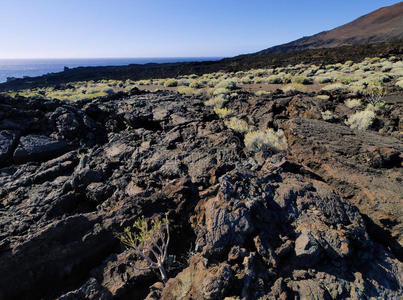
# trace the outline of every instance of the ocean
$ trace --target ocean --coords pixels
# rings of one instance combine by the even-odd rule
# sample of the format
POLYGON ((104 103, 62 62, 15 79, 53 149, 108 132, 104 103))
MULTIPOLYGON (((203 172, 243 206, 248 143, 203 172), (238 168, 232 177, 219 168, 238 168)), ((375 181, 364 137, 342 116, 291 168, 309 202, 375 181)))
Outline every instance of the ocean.
POLYGON ((120 66, 132 64, 161 63, 198 61, 217 60, 221 57, 177 57, 175 58, 107 58, 85 59, 0 59, 0 82, 6 82, 8 77, 22 78, 25 76, 40 76, 45 74, 63 71, 65 66, 71 68, 83 66, 120 66))

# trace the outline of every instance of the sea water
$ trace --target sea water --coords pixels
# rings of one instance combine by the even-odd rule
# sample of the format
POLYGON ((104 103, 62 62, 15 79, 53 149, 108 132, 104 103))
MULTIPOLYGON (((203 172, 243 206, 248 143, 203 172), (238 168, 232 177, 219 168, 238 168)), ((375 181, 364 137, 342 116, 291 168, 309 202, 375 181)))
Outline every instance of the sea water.
POLYGON ((64 67, 73 68, 83 66, 81 67, 90 66, 120 66, 132 64, 160 63, 183 62, 198 61, 217 60, 221 58, 217 57, 176 57, 174 58, 102 58, 80 59, 0 59, 0 82, 6 82, 8 77, 21 78, 28 76, 30 77, 39 76, 50 73, 60 72, 64 70, 64 67))

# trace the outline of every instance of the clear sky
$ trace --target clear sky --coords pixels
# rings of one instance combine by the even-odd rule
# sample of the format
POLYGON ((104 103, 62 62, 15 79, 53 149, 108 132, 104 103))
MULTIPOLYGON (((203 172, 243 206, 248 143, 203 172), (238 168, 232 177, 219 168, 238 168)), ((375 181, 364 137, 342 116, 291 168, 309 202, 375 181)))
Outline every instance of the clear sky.
POLYGON ((230 56, 254 52, 342 25, 362 15, 384 6, 395 4, 400 1, 366 0, 308 0, 304 1, 284 0, 156 0, 0 0, 0 58, 74 58, 127 57, 181 57, 230 56))

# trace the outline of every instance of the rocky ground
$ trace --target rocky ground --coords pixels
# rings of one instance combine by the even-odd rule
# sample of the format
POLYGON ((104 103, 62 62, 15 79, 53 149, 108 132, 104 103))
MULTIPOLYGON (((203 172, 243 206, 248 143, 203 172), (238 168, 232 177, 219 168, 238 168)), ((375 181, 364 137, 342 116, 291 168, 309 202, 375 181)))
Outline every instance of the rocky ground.
POLYGON ((403 143, 400 139, 402 104, 397 104, 378 118, 378 122, 368 131, 354 131, 340 121, 351 112, 341 105, 348 96, 342 94, 320 101, 311 95, 275 93, 264 98, 240 93, 230 101, 229 108, 237 112, 238 117, 259 128, 273 127, 284 129, 289 149, 279 153, 247 151, 242 136, 225 126, 223 121, 197 97, 184 97, 172 92, 147 93, 134 90, 130 93, 101 99, 71 102, 0 98, 0 299, 225 299, 349 299, 399 299, 403 297, 402 156, 403 143), (139 216, 149 218, 169 212, 171 227, 170 256, 166 264, 169 279, 164 286, 156 271, 136 271, 130 263, 137 263, 134 253, 121 245, 117 236, 139 216), (323 110, 331 110, 336 117, 326 122, 320 117, 323 110))

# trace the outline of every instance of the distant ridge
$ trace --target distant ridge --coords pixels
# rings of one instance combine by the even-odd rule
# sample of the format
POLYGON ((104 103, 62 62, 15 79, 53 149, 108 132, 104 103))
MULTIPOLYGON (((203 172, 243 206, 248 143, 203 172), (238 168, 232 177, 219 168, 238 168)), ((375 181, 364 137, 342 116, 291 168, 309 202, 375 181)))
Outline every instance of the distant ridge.
POLYGON ((403 40, 403 1, 394 5, 381 8, 359 18, 351 22, 329 31, 325 31, 308 37, 304 37, 288 43, 276 46, 258 52, 255 54, 272 54, 311 49, 326 48, 331 48, 349 45, 359 45, 397 40, 403 40))

